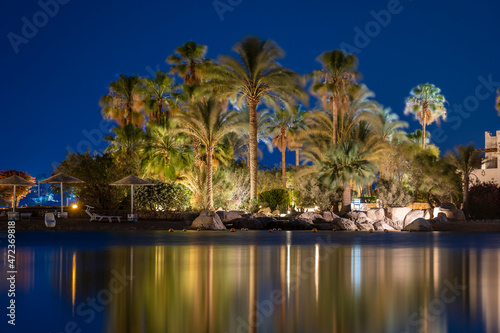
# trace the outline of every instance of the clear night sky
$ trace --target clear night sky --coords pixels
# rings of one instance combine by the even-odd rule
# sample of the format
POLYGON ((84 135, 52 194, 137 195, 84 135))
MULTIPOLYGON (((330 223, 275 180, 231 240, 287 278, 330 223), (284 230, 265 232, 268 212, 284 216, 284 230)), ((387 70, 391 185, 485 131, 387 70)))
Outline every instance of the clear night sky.
MULTIPOLYGON (((51 17, 38 13, 43 9, 36 0, 5 1, 0 15, 2 64, 0 74, 2 103, 1 112, 0 169, 14 169, 26 171, 34 175, 52 172, 52 163, 63 160, 68 147, 74 151, 86 151, 89 141, 92 149, 103 150, 107 144, 99 138, 112 124, 103 124, 98 101, 107 91, 107 85, 118 73, 146 75, 158 69, 169 70, 164 60, 179 45, 190 39, 209 46, 208 58, 231 52, 231 47, 248 34, 275 40, 287 52, 282 64, 302 74, 320 68, 315 58, 324 51, 351 45, 360 62, 359 67, 365 84, 376 93, 376 100, 391 108, 410 124, 411 132, 420 127, 412 118, 403 115, 404 99, 415 85, 428 82, 437 85, 448 100, 449 120, 441 125, 444 134, 435 133, 437 127, 434 123, 429 129, 443 152, 458 144, 473 142, 479 147, 484 146, 484 131, 500 131, 500 120, 494 108, 494 91, 500 84, 500 19, 500 4, 499 0, 471 1, 402 0, 398 5, 398 1, 332 1, 222 0, 217 3, 229 6, 225 12, 218 13, 212 0, 170 1, 129 1, 61 0, 57 13, 51 17), (23 17, 33 24, 34 17, 40 26, 36 33, 25 28, 25 38, 20 45, 18 37, 23 37, 23 17), (391 19, 378 24, 371 12, 392 9, 391 19), (365 39, 356 35, 369 30, 365 39), (8 36, 18 43, 14 48, 8 36), (92 140, 88 139, 85 133, 92 133, 92 140)), ((279 152, 275 150, 274 156, 266 155, 262 163, 272 165, 279 163, 279 152)), ((293 163, 294 154, 289 154, 288 162, 293 163)))

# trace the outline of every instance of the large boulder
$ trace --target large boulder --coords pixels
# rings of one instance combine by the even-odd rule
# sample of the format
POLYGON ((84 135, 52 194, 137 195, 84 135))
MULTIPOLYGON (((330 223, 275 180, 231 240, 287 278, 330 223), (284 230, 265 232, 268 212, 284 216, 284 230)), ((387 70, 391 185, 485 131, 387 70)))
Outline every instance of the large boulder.
POLYGON ((451 203, 442 203, 440 204, 439 204, 434 208, 433 215, 435 217, 439 215, 439 213, 443 213, 445 214, 447 219, 450 220, 463 221, 465 220, 465 216, 462 210, 458 209, 451 203))
POLYGON ((377 221, 373 223, 373 226, 375 230, 381 230, 381 231, 385 230, 394 231, 395 229, 393 227, 386 223, 382 221, 377 221))
POLYGON ((197 218, 193 222, 191 226, 194 228, 197 228, 205 230, 226 230, 226 228, 222 222, 219 216, 215 211, 203 210, 197 218))
POLYGON ((334 219, 340 217, 335 214, 329 211, 324 211, 322 214, 324 220, 328 222, 333 222, 334 219))
POLYGON ((255 218, 249 217, 251 218, 245 218, 244 217, 233 220, 232 219, 233 227, 239 229, 243 228, 247 228, 253 230, 259 230, 263 229, 263 225, 262 222, 255 218))
POLYGON ((407 224, 408 225, 415 220, 419 218, 425 218, 425 211, 423 210, 412 210, 405 216, 403 226, 404 228, 407 224))
POLYGON ((314 212, 304 212, 298 216, 298 218, 306 221, 311 224, 314 223, 323 223, 327 221, 323 218, 323 216, 314 212))
POLYGON ((275 216, 279 216, 280 215, 280 211, 279 210, 276 210, 272 211, 271 215, 275 216))
POLYGON ((427 209, 426 209, 424 214, 424 218, 427 219, 432 219, 434 217, 433 213, 433 209, 431 208, 427 209))
POLYGON ((364 212, 358 211, 352 211, 347 213, 347 218, 357 223, 364 223, 368 222, 368 220, 367 216, 364 212))
POLYGON ((355 224, 358 230, 363 231, 368 231, 374 229, 372 224, 368 223, 363 223, 355 222, 355 224))
POLYGON ((310 223, 305 220, 294 217, 290 217, 289 221, 283 224, 283 228, 281 229, 288 230, 310 230, 313 228, 310 223))
POLYGON ((432 231, 432 227, 430 221, 423 218, 418 218, 412 222, 403 229, 403 230, 408 231, 432 231))
POLYGON ((242 217, 240 214, 234 211, 217 211, 217 213, 223 223, 229 222, 231 221, 242 217))
POLYGON ((383 208, 376 208, 372 209, 369 209, 366 213, 367 218, 374 220, 380 221, 384 220, 385 216, 385 212, 383 208))
POLYGON ((336 227, 340 230, 348 230, 352 231, 357 230, 357 228, 354 222, 348 219, 339 217, 334 219, 334 224, 338 226, 336 227))
POLYGON ((403 229, 404 225, 404 220, 406 216, 412 209, 409 207, 388 207, 385 212, 387 217, 392 220, 392 224, 394 228, 399 230, 403 229))
POLYGON ((266 207, 261 209, 257 212, 259 213, 263 213, 267 215, 270 215, 271 213, 271 209, 272 208, 266 207))

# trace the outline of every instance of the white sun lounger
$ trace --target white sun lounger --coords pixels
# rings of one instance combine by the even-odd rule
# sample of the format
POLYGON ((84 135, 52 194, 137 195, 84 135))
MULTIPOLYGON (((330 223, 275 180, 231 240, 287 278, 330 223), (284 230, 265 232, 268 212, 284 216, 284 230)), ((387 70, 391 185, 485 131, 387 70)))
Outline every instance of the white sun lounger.
POLYGON ((44 219, 46 227, 54 227, 56 226, 56 222, 55 217, 53 213, 46 213, 44 219))
POLYGON ((94 207, 87 205, 85 206, 87 207, 85 211, 90 217, 90 221, 97 221, 98 218, 101 222, 103 218, 107 218, 110 223, 111 223, 113 218, 116 218, 120 223, 121 216, 111 216, 101 215, 94 213, 90 212, 90 209, 94 208, 94 207))

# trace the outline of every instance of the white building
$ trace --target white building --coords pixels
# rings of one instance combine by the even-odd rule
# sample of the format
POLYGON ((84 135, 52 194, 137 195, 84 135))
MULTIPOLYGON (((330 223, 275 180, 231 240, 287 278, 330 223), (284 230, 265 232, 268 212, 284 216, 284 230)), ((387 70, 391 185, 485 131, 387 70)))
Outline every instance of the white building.
POLYGON ((482 165, 481 169, 475 170, 472 174, 471 180, 473 181, 477 179, 482 182, 488 182, 493 181, 500 185, 500 167, 499 163, 500 141, 500 130, 497 130, 495 136, 488 132, 485 132, 485 149, 480 150, 485 152, 485 160, 482 165))

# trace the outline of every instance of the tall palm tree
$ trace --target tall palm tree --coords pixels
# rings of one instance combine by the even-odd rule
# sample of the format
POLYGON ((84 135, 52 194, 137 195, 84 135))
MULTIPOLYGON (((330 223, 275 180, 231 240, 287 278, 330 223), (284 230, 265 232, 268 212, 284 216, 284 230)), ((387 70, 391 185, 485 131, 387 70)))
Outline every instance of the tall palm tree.
POLYGON ((471 144, 467 146, 460 145, 455 147, 455 153, 449 152, 445 155, 447 160, 455 167, 458 173, 462 176, 463 196, 463 209, 465 214, 468 215, 469 209, 469 196, 468 196, 470 181, 470 176, 474 170, 480 168, 482 161, 482 156, 480 152, 475 150, 475 147, 471 144))
POLYGON ((315 70, 312 74, 314 82, 311 88, 312 92, 320 98, 325 110, 331 110, 332 120, 332 133, 331 138, 334 145, 340 140, 338 137, 338 111, 345 112, 347 109, 349 101, 348 93, 349 87, 355 80, 358 75, 356 71, 357 65, 357 59, 355 55, 351 54, 347 54, 342 50, 337 49, 323 53, 316 59, 324 67, 320 70, 315 70))
POLYGON ((351 202, 351 180, 358 184, 368 184, 374 179, 376 169, 374 164, 367 159, 368 152, 362 150, 359 144, 350 140, 346 140, 339 143, 334 150, 325 152, 316 152, 316 163, 315 167, 318 171, 318 178, 321 183, 331 187, 343 187, 342 211, 349 211, 351 202))
POLYGON ((300 163, 300 151, 303 146, 303 141, 306 136, 306 130, 308 129, 307 120, 310 115, 310 113, 304 110, 301 105, 297 105, 292 108, 291 131, 288 146, 290 150, 295 151, 296 161, 296 166, 298 167, 300 163))
POLYGON ((176 135, 173 130, 172 126, 168 123, 157 124, 151 123, 146 129, 146 137, 145 144, 141 147, 142 157, 142 162, 141 167, 144 174, 152 176, 158 176, 163 179, 174 179, 178 176, 179 172, 188 166, 192 163, 192 152, 187 144, 188 138, 182 135, 176 135))
POLYGON ((185 133, 193 137, 197 137, 205 147, 206 151, 207 179, 207 208, 213 210, 213 192, 212 185, 213 161, 214 147, 223 139, 225 135, 238 129, 239 125, 236 121, 237 115, 233 112, 228 111, 223 103, 216 101, 211 97, 205 101, 195 102, 191 103, 188 107, 188 112, 177 115, 175 118, 179 125, 176 131, 185 133))
POLYGON ((201 83, 203 71, 209 63, 209 60, 205 59, 205 56, 208 49, 206 45, 197 44, 195 41, 189 41, 179 46, 175 49, 174 54, 167 57, 166 62, 172 65, 170 72, 170 74, 178 74, 184 81, 187 85, 192 86, 201 83))
POLYGON ((222 56, 218 58, 219 66, 213 66, 209 74, 211 83, 216 91, 222 96, 233 96, 243 95, 249 108, 249 126, 250 184, 250 199, 257 198, 257 106, 262 101, 270 105, 293 101, 297 99, 307 100, 307 96, 299 81, 299 76, 294 72, 281 66, 276 60, 284 56, 284 52, 271 40, 261 40, 257 37, 251 36, 236 44, 232 49, 239 55, 239 60, 231 56, 222 56))
POLYGON ((271 128, 274 133, 272 142, 274 146, 277 146, 282 155, 282 181, 283 189, 287 190, 286 189, 286 150, 288 146, 291 141, 291 133, 293 116, 289 109, 285 108, 278 108, 274 113, 272 119, 271 128))
MULTIPOLYGON (((415 87, 411 90, 410 95, 406 100, 405 114, 414 114, 421 124, 423 129, 422 132, 422 137, 426 138, 426 126, 431 124, 435 121, 439 124, 440 119, 446 119, 446 109, 444 105, 446 102, 445 97, 441 94, 441 90, 433 84, 425 83, 427 84, 421 84, 415 87)), ((425 140, 422 140, 422 146, 425 150, 425 140)))
POLYGON ((144 121, 144 116, 142 112, 143 107, 143 103, 140 97, 140 79, 137 75, 129 76, 120 73, 118 80, 109 83, 109 94, 102 96, 99 103, 102 108, 102 112, 105 118, 116 120, 121 127, 132 124, 135 125, 141 125, 144 121))
POLYGON ((157 123, 165 122, 172 114, 172 110, 176 108, 175 102, 177 86, 175 84, 174 79, 162 71, 158 71, 153 78, 142 78, 141 93, 143 97, 146 111, 148 112, 150 121, 157 123))

